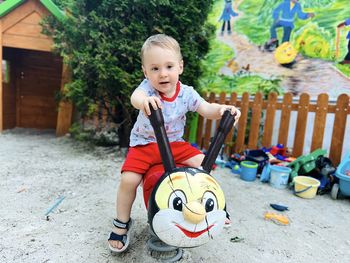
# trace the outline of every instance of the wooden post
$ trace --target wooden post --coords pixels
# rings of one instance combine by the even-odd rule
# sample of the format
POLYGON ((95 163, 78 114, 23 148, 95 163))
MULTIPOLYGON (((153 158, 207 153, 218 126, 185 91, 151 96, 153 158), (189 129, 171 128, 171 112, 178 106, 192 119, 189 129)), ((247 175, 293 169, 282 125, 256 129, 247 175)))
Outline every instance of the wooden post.
POLYGON ((234 151, 238 153, 240 153, 245 147, 245 136, 247 124, 249 107, 249 94, 250 93, 244 92, 242 96, 241 103, 241 116, 238 123, 237 133, 237 137, 234 146, 234 151))
POLYGON ((333 128, 331 145, 330 149, 330 153, 329 155, 334 165, 338 165, 340 163, 343 146, 347 119, 350 109, 350 104, 349 106, 350 99, 348 95, 346 94, 342 94, 338 97, 337 101, 335 115, 334 120, 334 124, 333 128))
POLYGON ((303 93, 300 97, 299 101, 298 112, 296 127, 295 131, 293 149, 293 156, 300 157, 303 153, 304 145, 306 129, 308 116, 309 108, 310 97, 309 94, 303 93))
MULTIPOLYGON (((213 121, 209 119, 206 119, 205 132, 203 146, 204 149, 208 150, 209 148, 210 141, 211 135, 211 129, 213 121)), ((216 97, 215 93, 211 92, 209 96, 209 103, 215 103, 215 97, 216 97)))
MULTIPOLYGON (((231 142, 232 142, 234 130, 235 128, 234 126, 230 131, 226 138, 225 143, 227 145, 231 142)), ((237 94, 235 93, 231 93, 230 100, 228 103, 230 105, 236 105, 237 98, 237 94)), ((231 153, 233 146, 234 145, 231 145, 227 147, 226 146, 225 153, 229 155, 231 153)))
POLYGON ((281 114, 279 131, 278 142, 280 144, 284 144, 282 145, 287 146, 288 138, 288 134, 290 123, 290 117, 292 108, 292 104, 293 96, 291 93, 286 93, 283 98, 283 101, 281 107, 281 114))
POLYGON ((269 94, 268 99, 266 111, 266 116, 265 120, 263 136, 262 141, 262 146, 267 147, 267 148, 271 146, 272 140, 273 131, 275 116, 276 107, 277 99, 277 93, 273 92, 269 94))
MULTIPOLYGON (((73 107, 71 102, 67 101, 60 101, 59 105, 56 130, 56 136, 62 136, 66 134, 68 132, 71 125, 72 119, 72 115, 73 107)), ((71 74, 70 70, 67 65, 63 62, 62 73, 61 90, 63 93, 65 84, 69 82, 71 78, 71 74)))
POLYGON ((311 147, 311 153, 315 150, 323 147, 324 132, 325 128, 327 115, 328 107, 328 94, 323 93, 319 95, 318 96, 315 117, 313 129, 313 133, 311 147))
POLYGON ((263 103, 263 97, 261 92, 259 92, 255 94, 255 96, 252 108, 252 115, 251 119, 249 135, 248 146, 249 149, 257 149, 258 145, 260 126, 261 115, 263 103))
MULTIPOLYGON (((221 92, 219 95, 219 98, 218 103, 221 104, 226 104, 226 94, 225 92, 221 92)), ((219 120, 215 120, 215 132, 219 124, 221 119, 219 120)))

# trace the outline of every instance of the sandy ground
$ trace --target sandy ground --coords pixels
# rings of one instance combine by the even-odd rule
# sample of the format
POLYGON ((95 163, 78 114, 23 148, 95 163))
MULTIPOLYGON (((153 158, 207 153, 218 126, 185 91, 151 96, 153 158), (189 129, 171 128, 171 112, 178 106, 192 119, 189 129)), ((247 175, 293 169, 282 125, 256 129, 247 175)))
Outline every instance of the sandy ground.
MULTIPOLYGON (((121 255, 112 255, 107 248, 106 239, 111 229, 112 219, 115 215, 115 192, 118 182, 118 173, 122 160, 122 154, 114 149, 91 148, 74 142, 68 138, 55 138, 52 132, 40 133, 34 131, 17 129, 0 135, 0 262, 160 262, 150 256, 146 244, 149 236, 145 209, 140 189, 131 214, 136 223, 133 228, 134 237, 128 251, 121 255), (45 214, 60 196, 65 198, 46 218, 45 214)), ((185 250, 182 262, 347 262, 350 257, 350 219, 350 199, 332 200, 329 195, 317 196, 313 199, 307 200, 294 196, 288 189, 279 190, 258 181, 252 182, 244 182, 226 168, 217 168, 212 174, 219 181, 226 195, 227 206, 232 216, 232 227, 223 231, 221 237, 200 247, 185 250), (270 203, 284 204, 289 207, 289 211, 283 213, 291 220, 287 227, 263 219, 264 212, 271 211, 270 203), (233 237, 241 238, 240 242, 230 242, 233 237)))

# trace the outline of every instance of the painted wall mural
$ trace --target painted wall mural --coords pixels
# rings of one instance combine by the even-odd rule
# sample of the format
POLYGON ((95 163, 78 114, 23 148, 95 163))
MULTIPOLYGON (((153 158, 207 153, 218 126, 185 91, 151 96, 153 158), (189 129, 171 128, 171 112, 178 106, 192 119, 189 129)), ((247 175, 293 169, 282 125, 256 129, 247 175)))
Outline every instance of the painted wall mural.
POLYGON ((211 91, 235 91, 239 93, 246 91, 250 92, 275 90, 281 92, 292 92, 295 96, 307 91, 313 98, 321 93, 328 93, 332 99, 343 93, 350 94, 350 0, 217 0, 214 5, 214 9, 209 21, 217 26, 217 37, 212 43, 212 49, 203 63, 207 71, 201 82, 201 87, 211 91))

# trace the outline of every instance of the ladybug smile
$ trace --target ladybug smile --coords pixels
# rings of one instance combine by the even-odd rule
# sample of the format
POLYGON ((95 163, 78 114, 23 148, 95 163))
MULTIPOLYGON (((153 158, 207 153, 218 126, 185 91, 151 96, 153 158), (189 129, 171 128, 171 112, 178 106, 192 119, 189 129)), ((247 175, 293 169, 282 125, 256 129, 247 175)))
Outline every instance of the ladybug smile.
MULTIPOLYGON (((202 245, 219 236, 226 220, 225 201, 223 191, 213 177, 196 168, 186 168, 176 168, 175 172, 163 175, 164 180, 159 184, 156 192, 152 192, 150 204, 148 212, 150 223, 153 231, 158 238, 165 243, 172 246, 184 248, 196 247, 202 245)), ((160 80, 165 82, 165 79, 160 80)))
POLYGON ((206 228, 203 230, 196 232, 192 232, 185 229, 180 226, 181 225, 175 224, 187 237, 192 238, 196 238, 204 233, 209 231, 214 225, 211 225, 206 228))

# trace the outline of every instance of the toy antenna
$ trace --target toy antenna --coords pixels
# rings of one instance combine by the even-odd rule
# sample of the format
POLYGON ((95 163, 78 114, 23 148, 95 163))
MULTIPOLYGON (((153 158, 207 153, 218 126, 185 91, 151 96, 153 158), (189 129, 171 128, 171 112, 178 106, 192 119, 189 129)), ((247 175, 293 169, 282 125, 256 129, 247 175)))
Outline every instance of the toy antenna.
POLYGON ((210 143, 209 149, 201 165, 204 170, 209 173, 211 173, 210 172, 215 161, 218 155, 222 145, 227 135, 231 129, 234 123, 236 114, 235 112, 232 116, 231 111, 227 110, 224 113, 222 118, 219 124, 219 126, 213 139, 211 145, 210 143))
POLYGON ((162 158, 162 162, 166 172, 172 172, 176 167, 174 159, 171 150, 169 141, 166 132, 164 125, 164 120, 163 115, 161 109, 154 110, 152 105, 150 103, 149 106, 151 111, 151 115, 149 117, 152 126, 154 130, 159 150, 162 158))

